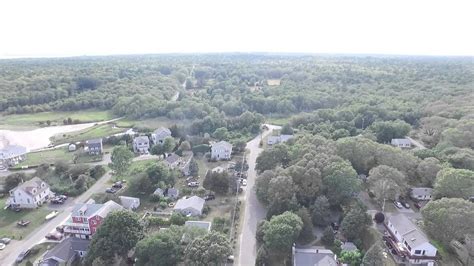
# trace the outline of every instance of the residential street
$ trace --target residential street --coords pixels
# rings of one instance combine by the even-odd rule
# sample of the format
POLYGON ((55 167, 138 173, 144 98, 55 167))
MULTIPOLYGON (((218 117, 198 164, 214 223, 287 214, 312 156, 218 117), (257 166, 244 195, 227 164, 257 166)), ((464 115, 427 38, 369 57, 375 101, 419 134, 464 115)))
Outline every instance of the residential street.
POLYGON ((236 265, 245 265, 243 266, 255 265, 256 255, 257 252, 256 247, 256 233, 257 223, 266 217, 266 210, 262 204, 257 199, 254 189, 255 180, 257 176, 255 169, 256 159, 263 150, 259 146, 260 140, 264 137, 271 133, 272 129, 279 129, 279 126, 267 125, 269 129, 263 133, 263 136, 259 135, 249 142, 248 142, 246 147, 250 152, 248 156, 248 163, 249 167, 247 181, 247 186, 245 190, 245 202, 243 203, 245 206, 245 211, 242 220, 242 230, 239 236, 239 255, 236 261, 236 265))
MULTIPOLYGON (((111 178, 111 172, 108 172, 89 189, 66 205, 61 213, 53 219, 45 223, 34 231, 24 239, 20 241, 13 240, 0 254, 0 265, 12 265, 20 252, 25 249, 33 246, 44 240, 45 235, 55 230, 55 227, 65 222, 69 217, 70 213, 74 207, 75 204, 80 203, 85 203, 94 194, 102 192, 109 186, 107 183, 111 178)), ((133 161, 138 161, 150 159, 157 159, 160 157, 153 155, 142 155, 133 159, 133 161)), ((101 162, 93 163, 95 165, 106 165, 110 163, 110 154, 105 154, 101 162)))
POLYGON ((87 201, 93 194, 101 192, 107 187, 107 183, 111 177, 110 172, 108 172, 100 179, 88 190, 78 197, 74 199, 73 203, 57 216, 53 219, 45 223, 34 231, 27 237, 20 241, 13 240, 5 249, 1 251, 0 256, 0 265, 13 265, 18 254, 22 251, 37 244, 38 243, 44 240, 44 236, 52 231, 54 231, 56 227, 66 221, 70 215, 75 203, 83 203, 87 201))

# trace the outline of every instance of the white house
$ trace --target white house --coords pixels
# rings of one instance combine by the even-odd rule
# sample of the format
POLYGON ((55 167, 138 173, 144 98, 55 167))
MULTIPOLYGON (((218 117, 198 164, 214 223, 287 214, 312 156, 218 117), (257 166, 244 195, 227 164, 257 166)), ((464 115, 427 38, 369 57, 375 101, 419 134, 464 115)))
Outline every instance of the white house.
POLYGON ((429 241, 425 234, 408 218, 403 214, 399 214, 394 216, 389 217, 386 226, 394 240, 393 243, 400 253, 406 256, 410 263, 415 265, 420 264, 425 264, 434 263, 437 259, 437 250, 429 241))
POLYGON ((145 154, 149 152, 150 145, 149 140, 150 139, 146 136, 138 136, 133 139, 133 149, 135 153, 145 154))
POLYGON ((232 149, 232 145, 229 143, 225 141, 221 141, 212 145, 211 150, 211 159, 216 160, 230 160, 231 158, 232 149))
POLYGON ((153 144, 163 144, 166 138, 168 137, 172 137, 171 135, 171 131, 167 128, 161 127, 157 129, 152 133, 151 137, 153 144))
POLYGON ((9 192, 10 196, 9 200, 9 204, 15 207, 20 208, 35 208, 40 206, 47 201, 52 194, 49 185, 39 178, 35 177, 28 181, 24 182, 20 184, 9 192))
POLYGON ((202 215, 202 211, 204 207, 205 200, 197 196, 192 196, 192 197, 185 199, 187 198, 183 198, 179 200, 178 200, 174 208, 174 211, 182 213, 183 215, 190 216, 198 216, 202 215))
POLYGON ((432 196, 432 192, 433 190, 432 188, 422 187, 412 187, 410 193, 410 197, 415 200, 431 200, 432 196))
POLYGON ((392 139, 391 141, 391 145, 395 147, 404 148, 410 148, 411 146, 411 141, 408 139, 405 138, 401 139, 392 139))

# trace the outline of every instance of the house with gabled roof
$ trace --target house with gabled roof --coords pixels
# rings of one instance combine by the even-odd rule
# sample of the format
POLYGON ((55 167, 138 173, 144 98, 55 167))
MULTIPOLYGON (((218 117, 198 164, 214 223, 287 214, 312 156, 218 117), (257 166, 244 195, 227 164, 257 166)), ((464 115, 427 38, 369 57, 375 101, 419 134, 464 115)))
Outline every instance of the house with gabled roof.
POLYGON ((188 198, 183 198, 177 201, 176 206, 175 204, 174 211, 175 211, 187 216, 198 216, 202 215, 202 213, 204 206, 205 200, 197 196, 192 196, 188 198))
POLYGON ((410 189, 410 197, 415 200, 431 200, 432 198, 433 189, 432 188, 424 187, 414 187, 410 189))
POLYGON ((25 147, 17 145, 10 145, 0 149, 0 170, 3 169, 14 166, 20 163, 26 159, 27 150, 25 147))
POLYGON ((337 257, 332 251, 322 247, 298 248, 294 246, 292 248, 292 265, 295 266, 338 266, 337 257))
POLYGON ((433 263, 438 259, 437 249, 430 242, 428 238, 421 229, 406 216, 403 214, 398 214, 388 218, 385 227, 387 228, 390 235, 386 239, 394 248, 396 254, 405 258, 413 265, 433 263))
POLYGON ((98 228, 110 212, 116 211, 123 210, 122 206, 111 200, 103 204, 88 203, 82 204, 76 204, 71 213, 71 217, 65 224, 64 232, 67 234, 72 235, 78 238, 85 239, 90 239, 96 232, 98 228))
POLYGON ((162 145, 167 137, 172 137, 171 132, 168 128, 162 127, 161 127, 157 129, 152 133, 151 138, 154 145, 162 145))
POLYGON ((74 237, 66 238, 50 250, 45 253, 42 259, 39 263, 40 266, 45 266, 68 265, 72 265, 82 258, 86 256, 87 252, 90 242, 90 240, 76 238, 74 237))
POLYGON ((404 148, 410 148, 411 146, 411 142, 410 140, 406 138, 401 138, 403 139, 392 139, 391 141, 391 145, 395 147, 404 148))
POLYGON ((224 141, 219 141, 221 142, 214 143, 211 147, 211 159, 214 160, 230 160, 231 158, 232 150, 232 146, 233 145, 228 142, 224 141))
POLYGON ((9 191, 10 197, 8 200, 8 204, 14 207, 19 208, 36 208, 40 206, 46 202, 52 195, 49 185, 41 179, 37 177, 31 178, 31 180, 21 183, 15 188, 9 191))
POLYGON ((133 149, 135 153, 143 154, 147 154, 149 151, 150 147, 149 138, 146 136, 138 136, 133 139, 133 144, 132 142, 133 149))
POLYGON ((91 155, 98 155, 102 154, 103 150, 103 143, 101 138, 97 139, 95 139, 87 140, 85 144, 86 151, 91 155))

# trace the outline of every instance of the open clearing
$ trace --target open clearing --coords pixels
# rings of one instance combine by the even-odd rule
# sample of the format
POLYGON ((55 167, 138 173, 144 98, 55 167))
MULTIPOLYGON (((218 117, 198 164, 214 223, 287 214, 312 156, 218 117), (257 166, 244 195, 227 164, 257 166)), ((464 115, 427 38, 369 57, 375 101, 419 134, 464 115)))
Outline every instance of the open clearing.
POLYGON ((108 111, 88 110, 77 112, 45 112, 29 114, 17 114, 4 116, 0 116, 0 129, 28 129, 40 127, 43 125, 46 126, 46 122, 49 120, 51 123, 51 125, 63 125, 63 120, 70 118, 73 120, 78 120, 82 123, 94 122, 103 121, 109 120, 114 118, 112 114, 108 111))
POLYGON ((78 131, 67 133, 58 134, 52 137, 51 140, 55 145, 80 141, 85 141, 90 139, 101 138, 115 134, 120 133, 125 130, 121 128, 116 128, 109 124, 104 124, 102 125, 96 125, 92 127, 78 131))
POLYGON ((32 166, 41 164, 45 163, 50 164, 56 162, 57 160, 61 160, 71 163, 74 155, 74 152, 69 152, 65 146, 64 148, 60 148, 56 149, 28 153, 26 156, 26 160, 21 163, 16 167, 28 166, 32 166))

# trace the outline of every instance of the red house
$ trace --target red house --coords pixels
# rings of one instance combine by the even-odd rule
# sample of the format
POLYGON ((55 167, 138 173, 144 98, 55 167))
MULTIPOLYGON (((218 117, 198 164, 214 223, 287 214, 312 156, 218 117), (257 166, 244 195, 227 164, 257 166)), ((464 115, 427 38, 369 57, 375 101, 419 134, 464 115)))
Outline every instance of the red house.
POLYGON ((123 207, 113 201, 109 201, 104 204, 87 203, 83 204, 77 204, 72 211, 71 217, 65 224, 64 233, 72 235, 78 238, 86 239, 90 239, 96 232, 103 220, 110 212, 123 209, 123 207))

